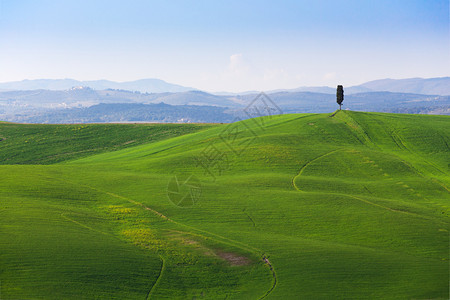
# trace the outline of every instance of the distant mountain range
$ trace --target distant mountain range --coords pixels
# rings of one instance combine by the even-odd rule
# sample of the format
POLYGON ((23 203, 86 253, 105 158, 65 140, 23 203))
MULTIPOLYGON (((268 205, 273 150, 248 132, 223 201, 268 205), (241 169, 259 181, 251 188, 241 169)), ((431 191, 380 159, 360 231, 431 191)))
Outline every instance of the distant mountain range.
MULTIPOLYGON (((428 95, 404 93, 382 92, 366 92, 347 95, 344 97, 343 108, 358 111, 390 112, 417 113, 450 114, 450 96, 428 95)), ((338 108, 335 94, 331 94, 308 92, 277 92, 267 94, 275 104, 282 109, 284 113, 297 113, 301 112, 310 113, 320 113, 329 112, 338 108)), ((241 103, 250 103, 256 96, 256 94, 248 94, 250 95, 234 96, 241 103)))
MULTIPOLYGON (((15 122, 38 123, 80 123, 103 122, 230 122, 236 117, 247 118, 243 111, 259 94, 253 94, 230 96, 220 96, 198 91, 192 91, 176 93, 144 93, 121 90, 94 90, 90 88, 75 88, 65 91, 40 90, 0 92, 0 120, 15 122)), ((346 95, 344 101, 344 109, 364 111, 439 114, 450 114, 450 96, 428 95, 404 93, 382 92, 368 92, 346 95)), ((334 94, 307 92, 276 92, 267 94, 269 99, 266 104, 271 105, 270 101, 277 105, 284 113, 316 113, 331 112, 338 108, 334 94)))
MULTIPOLYGON (((0 120, 14 122, 47 123, 133 122, 230 122, 237 117, 248 118, 243 109, 259 96, 257 91, 239 94, 214 94, 170 84, 165 82, 151 79, 124 83, 105 81, 80 82, 68 80, 35 80, 4 84, 0 84, 0 88, 8 87, 13 89, 0 90, 0 120), (149 90, 161 90, 164 92, 141 92, 136 89, 149 90), (29 90, 15 90, 28 85, 29 90), (66 89, 61 89, 72 84, 76 86, 66 89), (32 87, 46 87, 38 90, 32 87), (89 83, 92 87, 81 86, 89 83), (171 89, 176 92, 167 91, 171 89)), ((359 86, 344 88, 345 92, 343 108, 360 111, 435 114, 443 114, 450 115, 450 77, 445 78, 393 80, 389 79, 373 81, 359 86), (425 92, 433 94, 421 94, 425 92)), ((285 113, 316 113, 331 112, 337 109, 335 89, 328 87, 302 87, 291 90, 278 90, 266 92, 271 101, 285 113)))
MULTIPOLYGON (((191 91, 196 89, 166 82, 159 79, 143 79, 134 81, 122 82, 117 82, 106 80, 84 81, 79 81, 72 79, 37 79, 35 80, 28 80, 0 83, 0 90, 68 90, 74 87, 89 87, 96 90, 117 89, 131 91, 138 91, 142 93, 162 93, 167 92, 174 93, 191 91)), ((383 79, 367 82, 356 86, 344 87, 345 93, 348 95, 357 93, 386 91, 391 92, 436 95, 450 95, 450 77, 442 77, 440 78, 430 78, 426 79, 420 78, 398 79, 383 79)), ((336 90, 335 87, 319 86, 321 87, 301 87, 293 89, 282 89, 266 91, 266 93, 289 92, 310 92, 330 94, 334 94, 336 90)), ((231 96, 253 94, 258 91, 248 91, 240 93, 219 92, 213 94, 221 96, 231 96)))
POLYGON ((159 79, 143 79, 134 81, 122 82, 117 82, 106 80, 84 81, 80 81, 72 79, 37 79, 35 80, 27 80, 10 82, 0 83, 0 90, 37 90, 41 89, 46 90, 68 90, 74 87, 89 87, 96 90, 113 89, 120 89, 124 90, 146 92, 151 93, 174 92, 181 92, 195 90, 194 88, 186 87, 179 85, 168 83, 159 79))
POLYGON ((108 90, 97 90, 87 87, 81 87, 63 91, 59 90, 35 90, 17 91, 13 90, 9 91, 0 91, 0 105, 6 105, 10 108, 19 107, 56 108, 86 107, 101 103, 137 103, 148 104, 163 103, 173 105, 187 105, 233 107, 240 106, 240 104, 235 102, 232 97, 219 96, 200 91, 192 91, 173 93, 168 92, 162 93, 145 93, 122 90, 106 89, 108 90))
POLYGON ((122 122, 126 123, 141 122, 170 123, 206 123, 231 122, 234 118, 232 114, 226 113, 226 108, 211 106, 183 105, 170 105, 162 103, 156 104, 124 103, 115 103, 111 104, 99 104, 85 108, 57 109, 26 114, 17 115, 14 120, 17 122, 36 123, 101 123, 122 122))
POLYGON ((425 79, 421 78, 399 79, 384 79, 372 81, 360 85, 360 87, 369 89, 367 91, 384 91, 404 93, 429 94, 430 95, 450 95, 450 77, 443 77, 441 78, 433 78, 425 79))
MULTIPOLYGON (((345 94, 349 95, 352 94, 370 92, 386 92, 407 93, 433 95, 450 95, 450 77, 442 77, 440 78, 430 78, 426 79, 420 78, 398 79, 383 79, 371 81, 355 86, 345 87, 344 85, 345 94)), ((331 94, 336 94, 336 87, 331 87, 323 86, 321 87, 301 87, 293 89, 288 89, 268 91, 268 93, 281 92, 313 92, 331 94)))

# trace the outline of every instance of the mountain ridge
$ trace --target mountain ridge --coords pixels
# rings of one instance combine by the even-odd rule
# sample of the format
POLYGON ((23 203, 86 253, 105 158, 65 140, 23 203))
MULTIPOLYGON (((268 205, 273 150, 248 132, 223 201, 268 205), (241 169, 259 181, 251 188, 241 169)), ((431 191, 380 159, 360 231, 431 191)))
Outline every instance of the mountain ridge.
POLYGON ((0 90, 34 90, 38 89, 57 90, 68 90, 74 87, 89 87, 96 90, 115 89, 122 89, 127 90, 153 93, 164 92, 183 92, 192 90, 196 90, 196 89, 166 82, 165 80, 151 78, 147 79, 142 79, 131 81, 119 82, 102 79, 98 80, 82 81, 67 78, 65 79, 39 79, 16 81, 0 83, 0 90))
MULTIPOLYGON (((38 79, 7 82, 0 83, 0 90, 34 90, 38 89, 59 90, 68 90, 74 87, 79 87, 83 86, 98 90, 113 89, 118 89, 151 93, 199 91, 199 89, 166 82, 160 79, 142 79, 131 81, 119 82, 102 79, 101 80, 81 81, 67 78, 65 79, 38 79)), ((450 94, 450 77, 421 78, 415 77, 416 78, 394 79, 388 78, 369 81, 359 85, 344 87, 345 93, 350 94, 381 91, 407 93, 424 94, 445 96, 450 94)), ((329 94, 335 94, 335 88, 327 86, 300 86, 300 87, 289 89, 282 89, 266 90, 265 93, 288 92, 315 92, 329 94)), ((253 94, 258 91, 227 92, 223 91, 207 93, 221 96, 232 96, 253 94)))

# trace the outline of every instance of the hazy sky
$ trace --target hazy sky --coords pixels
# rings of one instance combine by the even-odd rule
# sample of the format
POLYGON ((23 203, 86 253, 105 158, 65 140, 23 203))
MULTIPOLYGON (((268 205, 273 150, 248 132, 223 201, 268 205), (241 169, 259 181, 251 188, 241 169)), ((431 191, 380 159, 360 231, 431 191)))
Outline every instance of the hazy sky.
POLYGON ((147 78, 159 78, 169 82, 211 91, 263 90, 315 85, 355 85, 366 81, 383 78, 438 77, 450 75, 449 0, 418 1, 414 0, 280 1, 173 1, 163 0, 159 1, 33 0, 0 0, 0 82, 42 78, 71 78, 81 80, 107 79, 118 81, 126 81, 147 78))

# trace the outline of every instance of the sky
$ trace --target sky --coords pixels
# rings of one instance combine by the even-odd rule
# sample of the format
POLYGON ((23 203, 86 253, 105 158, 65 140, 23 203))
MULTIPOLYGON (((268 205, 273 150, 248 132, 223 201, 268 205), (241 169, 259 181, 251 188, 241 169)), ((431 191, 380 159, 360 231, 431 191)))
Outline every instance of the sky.
POLYGON ((146 78, 157 78, 173 83, 213 92, 225 91, 234 92, 315 86, 357 85, 367 81, 384 78, 441 77, 450 75, 450 45, 449 0, 410 0, 284 1, 207 0, 189 1, 172 0, 150 1, 130 0, 126 1, 86 0, 0 0, 0 82, 43 78, 89 80, 106 79, 116 81, 128 81, 146 78))

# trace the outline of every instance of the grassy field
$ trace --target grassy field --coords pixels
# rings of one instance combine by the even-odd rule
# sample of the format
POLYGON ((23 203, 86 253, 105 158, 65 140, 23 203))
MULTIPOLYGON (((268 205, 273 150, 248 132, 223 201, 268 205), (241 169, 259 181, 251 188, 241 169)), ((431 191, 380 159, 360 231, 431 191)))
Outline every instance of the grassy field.
POLYGON ((87 125, 34 125, 0 124, 0 152, 2 159, 0 169, 0 299, 7 299, 289 299, 449 299, 449 206, 450 118, 445 116, 405 115, 340 111, 335 114, 296 114, 259 118, 228 125, 91 125, 84 136, 73 129, 87 125), (177 188, 174 178, 178 179, 180 194, 187 197, 177 206, 168 199, 177 188), (202 187, 182 185, 184 178, 196 178, 202 187))
POLYGON ((0 164, 48 164, 75 159, 103 152, 108 152, 177 136, 216 126, 212 124, 87 124, 65 125, 0 123, 0 164))

